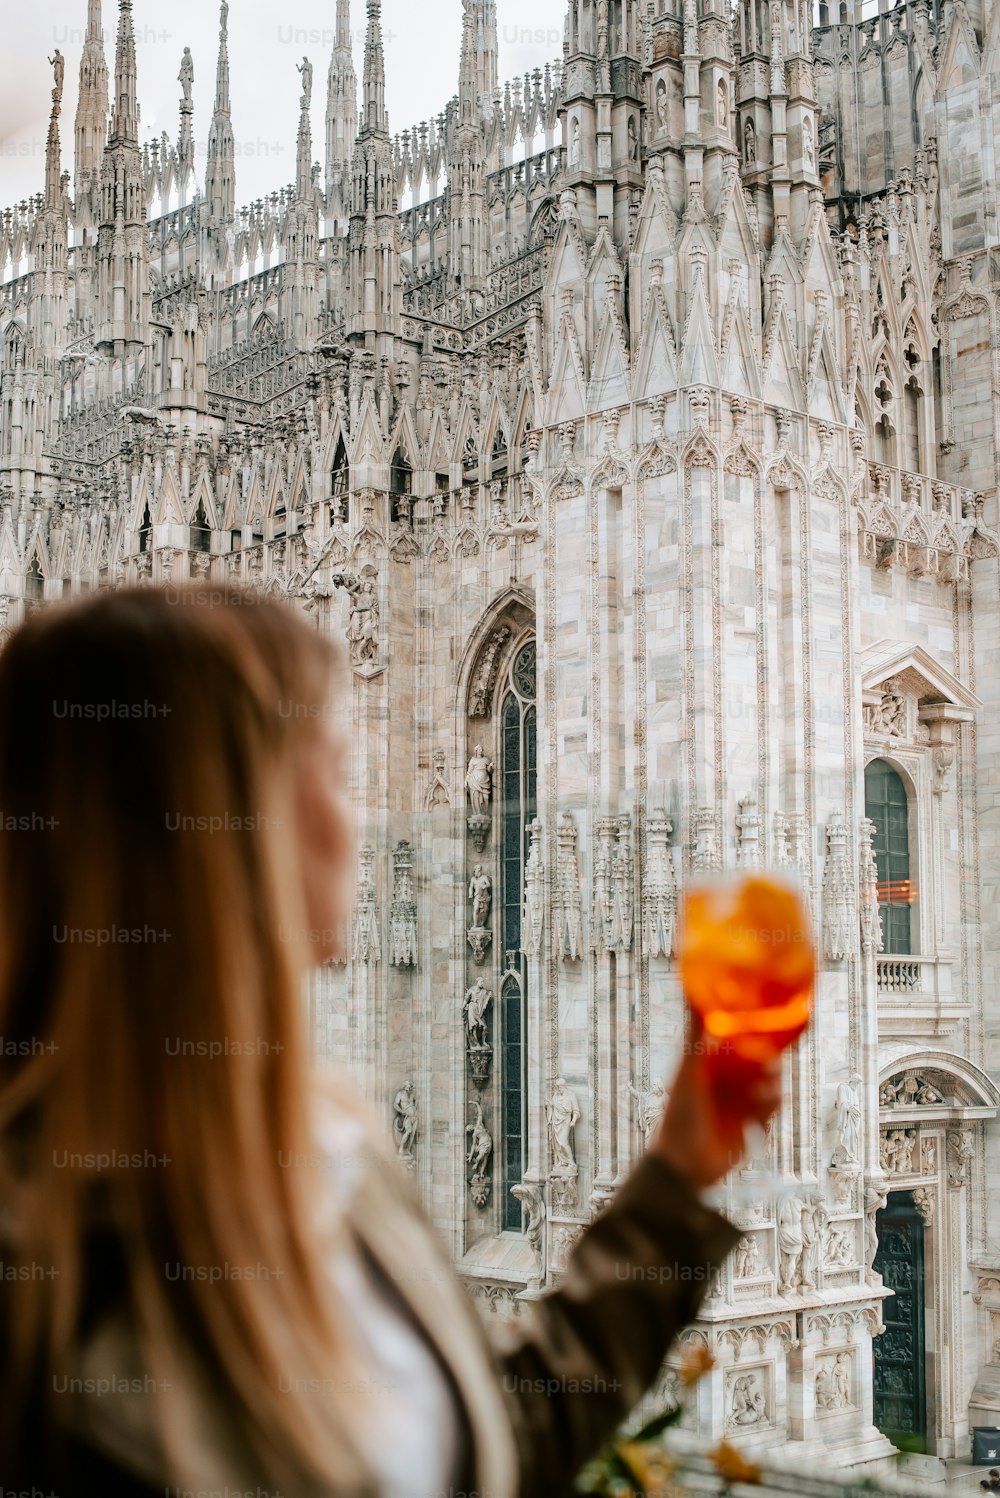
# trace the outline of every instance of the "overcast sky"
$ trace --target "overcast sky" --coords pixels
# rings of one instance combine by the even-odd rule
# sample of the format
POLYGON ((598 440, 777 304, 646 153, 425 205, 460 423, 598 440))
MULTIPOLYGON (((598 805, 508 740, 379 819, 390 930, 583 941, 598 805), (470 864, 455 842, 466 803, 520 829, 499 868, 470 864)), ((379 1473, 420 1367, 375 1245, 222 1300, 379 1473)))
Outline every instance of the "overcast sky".
MULTIPOLYGON (((336 16, 336 0, 232 0, 229 22, 233 125, 237 151, 237 200, 242 204, 293 179, 300 80, 295 67, 307 53, 314 67, 313 118, 315 160, 324 158, 325 84, 336 16)), ((73 124, 81 47, 86 24, 87 0, 39 0, 6 5, 0 81, 0 208, 43 189, 45 142, 53 76, 47 59, 58 46, 67 61, 61 135, 64 168, 73 169, 73 124)), ((178 134, 179 67, 185 45, 191 48, 195 69, 194 96, 199 179, 203 178, 205 148, 214 94, 218 28, 218 0, 134 0, 142 139, 178 134)), ((438 113, 457 88, 462 0, 383 0, 388 110, 393 132, 438 113)), ((566 0, 497 0, 501 80, 561 57, 566 0)), ((366 15, 365 0, 351 0, 354 48, 360 86, 366 15)), ((116 0, 103 0, 105 47, 112 79, 118 8, 116 0)))

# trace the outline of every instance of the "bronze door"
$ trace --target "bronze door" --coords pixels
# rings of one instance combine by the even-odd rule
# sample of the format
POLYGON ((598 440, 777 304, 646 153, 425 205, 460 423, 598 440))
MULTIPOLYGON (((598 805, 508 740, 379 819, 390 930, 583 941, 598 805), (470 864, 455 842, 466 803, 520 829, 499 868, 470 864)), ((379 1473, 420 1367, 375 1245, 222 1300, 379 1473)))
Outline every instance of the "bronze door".
POLYGON ((924 1314, 924 1223, 909 1192, 890 1192, 886 1206, 876 1214, 878 1245, 873 1267, 882 1275, 885 1287, 896 1293, 882 1302, 882 1317, 886 1330, 874 1340, 874 1422, 893 1442, 911 1450, 924 1448, 927 1427, 926 1410, 924 1314))

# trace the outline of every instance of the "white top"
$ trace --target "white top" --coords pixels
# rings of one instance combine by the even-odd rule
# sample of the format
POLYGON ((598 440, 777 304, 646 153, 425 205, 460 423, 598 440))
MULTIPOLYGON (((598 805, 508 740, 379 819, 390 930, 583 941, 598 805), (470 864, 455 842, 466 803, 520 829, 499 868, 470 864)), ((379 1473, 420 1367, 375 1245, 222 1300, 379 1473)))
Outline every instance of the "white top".
MULTIPOLYGON (((338 1253, 329 1267, 348 1315, 357 1344, 368 1353, 374 1417, 368 1425, 370 1448, 363 1453, 379 1483, 382 1498, 424 1498, 452 1490, 458 1475, 460 1426, 453 1390, 425 1338, 387 1295, 363 1257, 338 1253)), ((347 1117, 334 1121, 326 1117, 319 1140, 338 1204, 346 1207, 359 1187, 366 1152, 364 1128, 358 1121, 347 1117)))

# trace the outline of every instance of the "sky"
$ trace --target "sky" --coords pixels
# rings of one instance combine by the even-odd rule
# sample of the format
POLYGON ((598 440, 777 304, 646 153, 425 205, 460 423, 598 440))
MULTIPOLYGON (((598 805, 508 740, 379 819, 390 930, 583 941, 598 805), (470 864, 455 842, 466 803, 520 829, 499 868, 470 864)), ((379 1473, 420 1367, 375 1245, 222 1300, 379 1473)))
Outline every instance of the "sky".
MULTIPOLYGON (((323 160, 326 77, 335 26, 336 0, 231 0, 229 27, 233 126, 237 155, 237 201, 243 204, 293 179, 301 80, 296 69, 306 53, 314 66, 313 112, 314 159, 323 160)), ((42 190, 52 75, 47 59, 57 47, 65 57, 65 89, 61 127, 63 166, 72 172, 73 130, 80 56, 86 24, 87 0, 38 0, 6 7, 0 78, 0 208, 42 190)), ((217 0, 133 0, 141 117, 140 140, 158 138, 165 129, 173 141, 178 131, 179 71, 185 45, 193 54, 195 119, 199 178, 203 179, 205 148, 214 96, 219 10, 217 0)), ((382 0, 390 129, 394 132, 438 113, 457 90, 462 0, 382 0)), ((567 0, 497 0, 500 76, 504 80, 560 57, 567 0)), ((352 34, 360 86, 366 16, 365 0, 352 0, 352 34)), ((118 8, 116 0, 103 0, 105 48, 112 80, 118 8)))

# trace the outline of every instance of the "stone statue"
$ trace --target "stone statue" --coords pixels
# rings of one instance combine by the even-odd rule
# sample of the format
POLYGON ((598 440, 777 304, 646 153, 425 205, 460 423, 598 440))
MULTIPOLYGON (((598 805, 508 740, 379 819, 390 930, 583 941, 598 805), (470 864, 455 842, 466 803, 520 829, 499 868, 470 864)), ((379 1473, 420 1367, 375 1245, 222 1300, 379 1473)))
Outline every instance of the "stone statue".
POLYGON ((470 1047, 484 1047, 488 1045, 486 1016, 493 999, 492 991, 487 988, 484 980, 481 975, 466 993, 463 1008, 463 1013, 466 1020, 467 1031, 470 1047))
POLYGON ((816 1289, 816 1280, 821 1259, 822 1237, 829 1220, 829 1215, 821 1198, 817 1197, 804 1204, 801 1221, 803 1245, 800 1280, 800 1288, 804 1291, 812 1291, 816 1289))
POLYGON ((886 1081, 880 1085, 879 1092, 879 1102, 880 1106, 894 1106, 897 1100, 895 1087, 891 1081, 886 1081))
POLYGON ((393 1132, 398 1154, 402 1159, 414 1159, 413 1147, 417 1134, 418 1122, 413 1083, 409 1079, 395 1095, 393 1106, 394 1115, 393 1124, 393 1132))
POLYGON ((477 1100, 474 1104, 476 1112, 476 1118, 474 1122, 466 1126, 466 1134, 472 1136, 466 1158, 472 1169, 473 1177, 485 1177, 493 1147, 493 1138, 485 1126, 481 1104, 477 1100))
POLYGON ((825 1261, 829 1267, 845 1267, 851 1265, 854 1261, 854 1252, 853 1248, 851 1230, 847 1227, 835 1225, 830 1227, 827 1237, 825 1261))
POLYGON ((755 1373, 737 1374, 732 1386, 730 1411, 728 1421, 731 1427, 744 1427, 765 1422, 768 1419, 764 1394, 759 1384, 759 1374, 755 1373))
POLYGON ((581 157, 580 126, 578 116, 571 116, 570 124, 568 150, 568 165, 579 165, 581 157))
POLYGON ((777 1224, 777 1239, 779 1255, 779 1295, 793 1295, 800 1287, 804 1246, 803 1221, 804 1204, 800 1198, 793 1196, 786 1196, 779 1206, 777 1224))
POLYGON ((651 1137, 662 1113, 665 1100, 665 1092, 660 1082, 653 1082, 646 1090, 639 1089, 630 1083, 629 1090, 636 1104, 636 1122, 643 1140, 644 1147, 648 1149, 651 1137))
POLYGON ((556 1081, 555 1087, 546 1104, 546 1117, 548 1125, 553 1158, 554 1171, 576 1174, 577 1170, 573 1138, 575 1127, 580 1117, 580 1109, 576 1096, 560 1076, 556 1081))
POLYGON ((915 1097, 916 1105, 935 1105, 944 1103, 944 1097, 938 1090, 921 1077, 919 1080, 920 1084, 915 1097))
POLYGON ((836 1408, 847 1408, 851 1402, 850 1355, 846 1352, 842 1352, 837 1355, 833 1375, 833 1379, 836 1408))
POLYGON ((728 92, 724 80, 720 79, 717 86, 716 121, 719 128, 727 128, 729 109, 728 102, 728 92))
POLYGON ((484 928, 490 912, 492 900, 492 880, 480 864, 476 864, 470 880, 469 895, 472 905, 473 926, 480 929, 484 928))
POLYGON ((806 170, 815 172, 815 148, 812 119, 808 114, 803 117, 802 127, 803 159, 806 170))
POLYGON ((485 812, 491 798, 492 786, 493 764, 487 759, 481 743, 475 746, 468 764, 466 785, 474 814, 481 814, 485 812))
POLYGON ((627 127, 628 149, 628 153, 630 161, 638 161, 639 157, 639 141, 634 117, 629 114, 627 127))
POLYGON ((895 1129, 883 1136, 881 1143, 881 1164, 887 1172, 895 1174, 907 1174, 913 1171, 913 1154, 917 1137, 916 1130, 895 1129))
POLYGON ((53 68, 54 79, 53 96, 53 102, 58 105, 62 102, 65 67, 65 60, 60 50, 56 48, 53 56, 47 60, 53 68))
POLYGON ((303 56, 302 64, 296 67, 302 78, 302 95, 301 106, 304 111, 308 111, 311 106, 313 79, 313 67, 307 56, 303 56))
POLYGON ((178 80, 182 86, 182 96, 184 104, 190 104, 192 99, 194 72, 192 55, 189 47, 185 47, 183 54, 178 80))
POLYGON ((658 134, 668 130, 668 99, 666 86, 662 78, 657 83, 655 94, 655 115, 658 134))
POLYGON ((745 1279, 753 1277, 759 1273, 759 1244, 756 1234, 749 1234, 740 1239, 734 1252, 734 1275, 736 1279, 745 1279))
POLYGON ((831 1163, 837 1166, 860 1163, 860 1137, 861 1115, 858 1090, 862 1079, 854 1073, 848 1082, 838 1084, 835 1105, 835 1113, 838 1131, 838 1142, 833 1154, 831 1163))
POLYGON ((828 1410, 832 1408, 833 1389, 832 1378, 832 1369, 828 1359, 817 1366, 815 1390, 815 1400, 817 1410, 828 1410))
POLYGON ((888 1194, 888 1185, 869 1178, 865 1184, 865 1258, 866 1276, 870 1283, 875 1280, 874 1264, 878 1243, 876 1219, 878 1211, 885 1206, 888 1194))
POLYGON ((542 1233, 545 1214, 545 1207, 541 1192, 537 1186, 523 1182, 510 1187, 511 1193, 522 1205, 527 1213, 527 1222, 525 1228, 525 1234, 528 1244, 534 1255, 536 1273, 540 1274, 542 1267, 542 1233))
POLYGON ((947 1157, 949 1186, 959 1187, 968 1183, 970 1166, 974 1153, 972 1131, 967 1128, 954 1130, 949 1130, 947 1138, 947 1157))
POLYGON ((356 667, 375 667, 378 654, 379 604, 371 574, 359 577, 356 573, 334 573, 332 580, 333 586, 346 588, 350 597, 350 614, 347 636, 352 664, 356 667))
POLYGON ((747 119, 744 130, 744 158, 747 165, 756 165, 756 136, 754 126, 751 120, 747 119))

